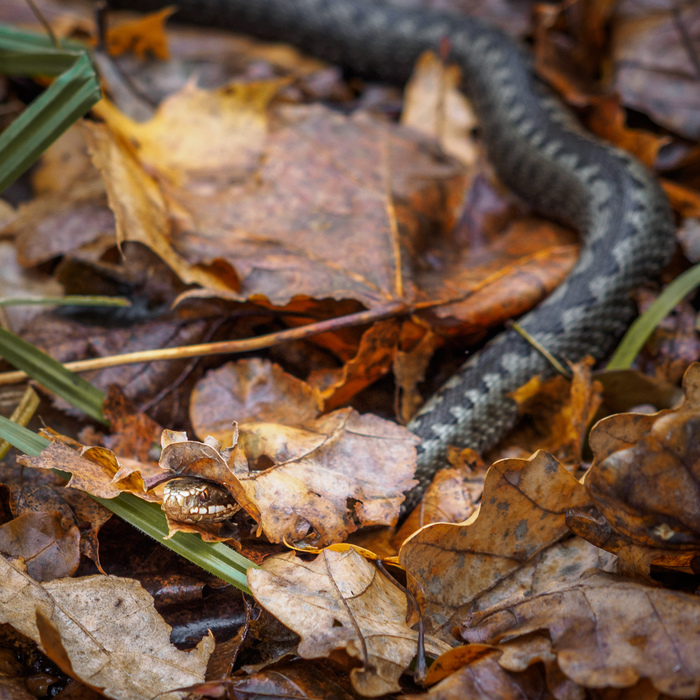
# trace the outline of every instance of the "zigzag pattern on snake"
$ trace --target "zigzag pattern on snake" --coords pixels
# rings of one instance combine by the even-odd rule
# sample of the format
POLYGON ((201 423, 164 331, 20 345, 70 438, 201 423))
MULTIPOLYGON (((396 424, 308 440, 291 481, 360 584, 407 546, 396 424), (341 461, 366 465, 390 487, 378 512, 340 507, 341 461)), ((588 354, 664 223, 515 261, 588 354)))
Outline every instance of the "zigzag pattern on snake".
MULTIPOLYGON (((660 272, 671 256, 674 244, 672 215, 667 199, 652 175, 631 156, 584 133, 535 76, 528 55, 506 35, 476 19, 420 9, 403 9, 368 0, 178 0, 178 17, 191 22, 229 28, 263 38, 287 41, 318 57, 343 65, 364 76, 399 83, 406 81, 419 54, 428 49, 438 50, 441 42, 449 40, 450 59, 462 68, 464 88, 476 111, 490 158, 501 180, 543 214, 576 228, 584 242, 578 263, 561 286, 540 305, 520 320, 520 325, 551 352, 575 362, 589 354, 598 359, 604 357, 635 315, 629 292, 660 272)), ((482 451, 492 447, 517 420, 517 406, 507 395, 536 375, 552 375, 548 362, 513 330, 504 332, 469 360, 425 405, 407 426, 421 438, 416 476, 420 484, 406 496, 405 512, 415 506, 435 472, 444 466, 449 444, 482 451)), ((168 3, 157 0, 111 0, 111 6, 155 9, 168 3)))

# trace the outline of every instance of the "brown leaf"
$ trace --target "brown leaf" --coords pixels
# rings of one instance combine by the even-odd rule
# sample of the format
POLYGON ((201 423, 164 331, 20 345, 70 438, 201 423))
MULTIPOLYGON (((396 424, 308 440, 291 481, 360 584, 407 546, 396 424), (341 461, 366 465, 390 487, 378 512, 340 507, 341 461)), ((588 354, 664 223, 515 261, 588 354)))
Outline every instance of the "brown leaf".
POLYGON ((0 526, 0 552, 14 559, 20 558, 25 563, 28 574, 36 581, 42 582, 73 575, 77 569, 80 562, 80 532, 73 522, 63 517, 59 512, 25 512, 14 519, 0 526))
POLYGON ((565 509, 589 503, 584 487, 546 453, 538 452, 529 460, 503 460, 492 465, 486 477, 481 508, 477 516, 460 525, 432 524, 418 531, 401 547, 400 562, 419 583, 426 595, 428 605, 425 617, 428 629, 449 634, 453 624, 467 612, 474 601, 501 581, 523 567, 536 555, 557 541, 568 532, 565 522, 565 509))
POLYGON ((548 630, 561 671, 574 681, 585 687, 631 687, 641 678, 649 678, 657 689, 673 697, 694 698, 700 691, 700 607, 695 596, 649 587, 605 574, 598 573, 567 589, 543 593, 535 597, 470 615, 460 632, 468 642, 496 644, 504 638, 511 639, 540 630, 548 630))
MULTIPOLYGON (((362 668, 353 669, 350 674, 353 687, 363 695, 374 697, 399 690, 398 679, 416 653, 418 634, 406 625, 407 599, 402 590, 389 580, 351 548, 345 552, 324 551, 312 562, 304 562, 292 553, 268 559, 262 569, 249 569, 248 582, 257 601, 301 637, 297 652, 304 658, 326 657, 335 650, 342 649, 362 663, 362 668)), ((447 649, 446 645, 428 637, 425 647, 429 654, 437 655, 447 649)))
POLYGON ((60 654, 65 654, 77 678, 117 700, 150 700, 155 694, 164 693, 161 697, 174 700, 175 695, 167 693, 170 689, 203 680, 206 662, 214 646, 213 638, 205 637, 195 650, 188 652, 179 651, 169 643, 170 628, 156 612, 150 595, 134 580, 107 576, 61 579, 39 585, 18 568, 0 557, 0 577, 3 582, 3 594, 0 603, 0 621, 11 624, 17 630, 40 644, 42 637, 37 627, 37 610, 58 634, 61 642, 60 654))
POLYGON ((688 549, 700 547, 700 501, 698 486, 700 479, 700 456, 698 452, 700 421, 700 363, 690 367, 684 378, 685 402, 679 407, 652 415, 638 414, 617 414, 601 421, 594 426, 589 439, 596 460, 586 477, 586 487, 594 503, 614 530, 635 542, 644 546, 688 549))
POLYGON ((255 358, 225 364, 207 373, 197 384, 192 394, 190 404, 190 418, 196 433, 201 437, 211 435, 222 444, 229 445, 233 434, 231 422, 234 418, 241 425, 250 422, 276 422, 302 425, 318 416, 320 409, 320 397, 313 387, 285 372, 277 365, 255 358))
POLYGON ((520 415, 528 418, 501 442, 496 452, 500 456, 513 446, 531 453, 538 449, 546 450, 564 463, 578 466, 582 460, 582 452, 586 439, 588 426, 593 420, 602 400, 602 387, 592 376, 593 359, 589 357, 570 367, 573 375, 571 380, 558 376, 544 383, 537 376, 511 395, 518 404, 520 415))
POLYGON ((469 519, 479 506, 482 496, 487 467, 479 455, 468 447, 461 451, 454 450, 447 454, 451 464, 456 466, 440 469, 427 489, 419 506, 415 508, 402 524, 396 536, 396 541, 400 544, 406 540, 409 535, 425 525, 437 522, 458 523, 469 519))
POLYGON ((141 243, 152 249, 185 283, 195 283, 214 288, 228 288, 226 284, 216 275, 201 267, 191 265, 172 245, 170 234, 170 221, 165 200, 155 179, 145 172, 129 147, 118 139, 106 126, 101 124, 85 123, 86 134, 92 159, 102 176, 107 192, 109 203, 116 221, 116 242, 121 243, 128 240, 141 243))
POLYGON ((406 429, 372 415, 361 415, 348 408, 318 417, 318 392, 307 384, 292 377, 270 362, 259 360, 245 360, 229 364, 206 375, 198 384, 193 401, 192 421, 200 434, 210 432, 230 445, 232 431, 229 420, 240 419, 239 454, 232 483, 224 483, 272 542, 295 542, 306 538, 316 546, 344 540, 360 526, 395 523, 405 490, 412 484, 416 438, 406 429), (206 408, 207 404, 215 406, 216 412, 206 408))
POLYGON ((413 484, 416 438, 404 428, 369 414, 362 416, 347 407, 309 422, 302 429, 278 424, 249 424, 242 428, 240 438, 251 468, 247 474, 239 476, 247 501, 254 503, 260 511, 260 526, 272 542, 293 541, 308 538, 317 546, 343 540, 360 526, 396 523, 404 494, 413 484))
POLYGON ((697 74, 685 43, 679 35, 679 28, 674 18, 674 9, 678 9, 678 19, 691 40, 697 35, 700 12, 694 4, 662 6, 652 9, 647 5, 631 3, 625 6, 625 12, 618 13, 611 32, 611 48, 613 64, 613 87, 620 95, 625 105, 648 115, 658 123, 694 141, 700 136, 700 124, 697 95, 697 74))
POLYGON ((132 463, 120 477, 120 471, 123 467, 114 453, 105 448, 97 447, 85 448, 82 454, 58 442, 54 442, 43 450, 39 456, 31 457, 24 455, 18 458, 18 462, 26 466, 43 469, 57 469, 70 472, 72 476, 68 484, 69 487, 79 489, 102 498, 114 498, 123 491, 128 491, 148 500, 155 500, 152 496, 146 494, 141 469, 146 467, 140 463, 132 463))
POLYGON ((257 166, 267 137, 268 125, 267 107, 269 103, 287 80, 270 80, 253 83, 235 83, 213 90, 202 90, 192 81, 182 90, 162 102, 151 120, 141 123, 130 120, 107 101, 103 101, 95 109, 117 135, 134 146, 136 156, 149 172, 154 172, 173 183, 211 190, 213 184, 225 184, 252 172, 257 166))
POLYGON ((455 64, 447 65, 431 52, 426 52, 417 61, 412 76, 405 89, 401 123, 437 140, 445 151, 459 160, 468 167, 474 167, 479 153, 470 134, 477 124, 475 115, 464 95, 460 90, 461 77, 459 69, 455 64))
POLYGON ((500 700, 537 700, 550 697, 546 692, 546 685, 541 670, 534 667, 523 673, 512 673, 502 668, 498 662, 498 651, 494 649, 490 654, 481 655, 434 686, 426 694, 405 696, 413 700, 424 698, 431 700, 461 700, 465 698, 472 700, 492 700, 496 697, 500 700))
POLYGON ((107 48, 110 55, 119 56, 130 50, 139 58, 144 59, 148 53, 161 60, 167 60, 170 56, 167 37, 165 33, 164 23, 175 11, 175 7, 166 7, 159 11, 144 16, 136 20, 123 23, 116 27, 111 28, 107 31, 106 40, 107 48))
POLYGON ((356 355, 339 369, 313 372, 308 379, 309 384, 317 388, 323 401, 324 410, 331 410, 347 402, 357 393, 389 372, 395 359, 401 324, 395 320, 376 323, 363 334, 356 355))

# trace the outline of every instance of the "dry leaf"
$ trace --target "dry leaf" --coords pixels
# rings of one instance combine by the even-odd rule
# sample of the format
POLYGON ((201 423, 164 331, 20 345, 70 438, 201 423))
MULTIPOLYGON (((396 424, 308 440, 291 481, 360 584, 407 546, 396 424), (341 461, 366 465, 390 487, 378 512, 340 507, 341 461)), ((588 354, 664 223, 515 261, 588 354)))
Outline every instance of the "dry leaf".
POLYGON ((167 7, 133 21, 123 23, 116 27, 111 28, 107 31, 106 40, 108 52, 113 56, 118 56, 128 51, 132 51, 135 55, 144 60, 148 52, 160 60, 167 60, 170 56, 167 37, 164 26, 166 20, 177 10, 173 7, 167 7))
MULTIPOLYGON (((302 638, 297 650, 303 658, 327 657, 336 649, 344 649, 350 656, 360 660, 362 667, 353 669, 350 674, 353 687, 363 695, 373 697, 400 690, 397 680, 407 668, 416 653, 418 634, 406 625, 407 601, 405 593, 351 548, 344 552, 324 551, 312 562, 304 562, 292 553, 268 559, 262 569, 248 569, 248 583, 257 601, 302 638)), ((448 648, 441 642, 427 638, 426 649, 430 655, 438 655, 448 648)))
POLYGON ((238 501, 248 510, 251 502, 260 512, 260 527, 272 542, 294 542, 306 538, 316 546, 343 540, 359 527, 395 523, 406 491, 412 487, 417 438, 404 428, 370 414, 362 416, 347 407, 311 421, 301 428, 269 423, 248 424, 241 428, 240 439, 251 469, 245 474, 237 474, 246 499, 238 501))
POLYGON ((213 90, 202 90, 191 82, 182 90, 163 101, 152 119, 144 123, 134 122, 105 100, 96 107, 98 113, 117 135, 134 146, 136 156, 146 169, 174 183, 211 191, 213 185, 220 187, 250 174, 257 166, 266 140, 268 128, 267 106, 287 80, 271 80, 254 83, 235 83, 213 90))
POLYGON ((0 527, 0 552, 14 559, 20 559, 24 562, 28 574, 36 581, 42 582, 73 575, 77 569, 80 562, 80 532, 72 521, 53 510, 53 512, 25 512, 0 527))
POLYGON ((427 694, 405 696, 413 700, 424 698, 428 700, 494 700, 537 700, 547 697, 545 680, 541 671, 534 666, 523 673, 512 673, 502 668, 498 663, 498 651, 494 649, 490 654, 481 655, 432 687, 427 694))
POLYGON ((44 469, 57 469, 70 472, 72 476, 68 484, 70 488, 79 489, 98 497, 110 499, 116 497, 124 490, 147 500, 154 500, 154 497, 145 493, 143 476, 150 476, 155 470, 149 469, 147 465, 124 458, 123 464, 112 451, 101 447, 90 447, 82 449, 82 454, 59 442, 53 442, 36 457, 23 455, 18 458, 19 463, 29 467, 44 469))
POLYGON ((193 397, 192 421, 199 433, 213 434, 228 445, 231 441, 230 419, 240 421, 239 454, 246 456, 235 463, 235 483, 224 483, 272 542, 295 542, 306 539, 317 547, 343 540, 359 526, 396 523, 404 493, 412 484, 417 438, 406 429, 372 415, 360 415, 349 407, 318 417, 318 391, 283 372, 278 366, 263 360, 244 360, 229 364, 206 375, 198 384, 193 397))
POLYGON ((696 596, 650 587, 604 574, 598 573, 567 589, 542 594, 529 599, 471 615, 462 627, 461 634, 468 642, 496 644, 504 638, 512 639, 541 630, 548 630, 560 669, 576 683, 590 688, 631 687, 641 678, 649 678, 657 689, 673 697, 694 699, 700 691, 700 607, 696 596))
POLYGON ((201 437, 211 435, 222 444, 230 445, 233 432, 231 421, 234 417, 240 425, 250 422, 276 422, 302 425, 309 420, 315 419, 320 411, 320 397, 313 387, 287 373, 279 366, 257 358, 251 358, 225 364, 207 373, 197 384, 192 394, 190 404, 190 418, 196 433, 201 437))
POLYGON ((700 364, 696 363, 689 368, 684 378, 685 401, 680 407, 653 414, 617 414, 601 421, 594 426, 589 439, 596 459, 586 477, 586 487, 594 503, 613 529, 636 543, 651 547, 698 549, 700 545, 700 496, 697 488, 700 477, 700 455, 698 451, 700 424, 700 364))
POLYGON ((678 19, 692 41, 697 35, 700 10, 693 3, 673 5, 660 5, 651 10, 648 4, 625 3, 625 11, 617 14, 610 37, 613 63, 613 89, 620 94, 624 105, 648 115, 658 123, 694 141, 700 136, 700 123, 697 96, 697 73, 686 44, 679 35, 679 28, 673 18, 674 10, 678 10, 678 19))
POLYGON ((403 544, 400 554, 401 564, 419 583, 427 598, 426 621, 429 630, 449 634, 453 625, 467 613, 474 601, 501 581, 526 565, 533 557, 569 533, 564 520, 567 508, 587 505, 589 500, 582 485, 545 452, 538 452, 529 460, 503 460, 492 465, 486 476, 481 508, 477 515, 465 523, 458 525, 436 523, 421 529, 403 544))
POLYGON ((455 64, 447 65, 431 52, 426 52, 417 61, 411 78, 405 88, 401 123, 437 140, 446 152, 458 159, 467 167, 473 167, 478 157, 478 152, 470 133, 477 125, 477 119, 464 93, 460 91, 461 76, 459 68, 455 64))
POLYGON ((155 611, 152 598, 137 581, 108 576, 60 579, 40 585, 5 560, 0 558, 0 577, 3 582, 0 604, 0 619, 41 645, 42 639, 37 624, 37 613, 41 613, 60 636, 61 646, 78 679, 116 700, 151 700, 155 694, 163 693, 164 700, 179 697, 166 691, 203 680, 207 660, 213 649, 213 637, 205 637, 194 651, 188 652, 179 651, 169 643, 170 628, 155 611))
POLYGON ((156 180, 145 172, 129 147, 121 141, 104 125, 85 122, 84 126, 92 159, 102 176, 110 205, 116 221, 116 242, 135 241, 150 247, 185 283, 195 283, 213 288, 225 288, 229 286, 216 275, 201 267, 193 266, 173 247, 171 237, 171 224, 165 200, 156 180))

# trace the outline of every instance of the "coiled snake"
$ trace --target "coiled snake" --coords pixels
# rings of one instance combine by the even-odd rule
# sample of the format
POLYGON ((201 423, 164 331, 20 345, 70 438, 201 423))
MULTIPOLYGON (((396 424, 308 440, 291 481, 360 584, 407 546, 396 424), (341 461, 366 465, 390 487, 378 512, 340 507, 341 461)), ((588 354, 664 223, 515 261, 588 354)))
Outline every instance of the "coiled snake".
MULTIPOLYGON (((461 66, 465 91, 477 112, 489 156, 501 180, 543 214, 571 225, 582 235, 583 249, 575 268, 555 292, 519 322, 526 332, 551 352, 575 362, 588 355, 601 359, 628 325, 634 313, 630 291, 659 273, 673 252, 673 223, 667 198, 651 174, 631 156, 584 133, 535 76, 529 56, 501 32, 475 19, 419 9, 402 9, 371 0, 177 0, 179 19, 229 28, 261 37, 291 42, 321 58, 346 66, 366 77, 405 83, 418 56, 427 49, 436 50, 447 39, 451 60, 461 66)), ((553 373, 546 359, 518 334, 509 329, 471 358, 424 406, 408 426, 421 439, 416 476, 420 484, 407 495, 403 510, 408 511, 417 503, 436 471, 445 465, 448 445, 467 446, 479 451, 492 447, 517 419, 517 406, 507 395, 536 375, 553 373)), ((110 0, 113 6, 155 9, 167 3, 156 0, 110 0)))

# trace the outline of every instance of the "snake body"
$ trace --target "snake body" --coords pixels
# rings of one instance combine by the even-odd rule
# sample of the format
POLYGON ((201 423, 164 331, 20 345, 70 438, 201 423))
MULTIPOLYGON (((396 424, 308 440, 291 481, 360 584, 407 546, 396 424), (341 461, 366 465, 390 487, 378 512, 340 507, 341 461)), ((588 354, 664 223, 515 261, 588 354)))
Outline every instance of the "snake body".
MULTIPOLYGON (((543 214, 572 226, 580 233, 583 243, 580 259, 565 281, 539 306, 520 320, 521 327, 552 353, 576 362, 588 354, 601 360, 635 315, 629 292, 659 273, 669 260, 674 244, 672 217, 668 201, 653 176, 631 156, 586 134, 535 76, 529 55, 500 31, 476 19, 420 9, 404 9, 369 0, 178 0, 178 17, 187 21, 224 27, 265 38, 293 43, 321 58, 346 66, 365 77, 401 83, 406 81, 418 56, 427 49, 437 50, 447 39, 451 60, 462 68, 463 88, 477 113, 490 159, 501 180, 543 214)), ((517 333, 508 329, 470 359, 425 405, 407 426, 421 439, 416 476, 420 484, 406 495, 406 512, 416 504, 437 470, 445 466, 448 445, 484 450, 492 447, 517 419, 517 406, 507 395, 538 374, 548 376, 553 372, 547 360, 517 333)), ((111 0, 111 5, 153 9, 166 4, 157 0, 111 0)))

